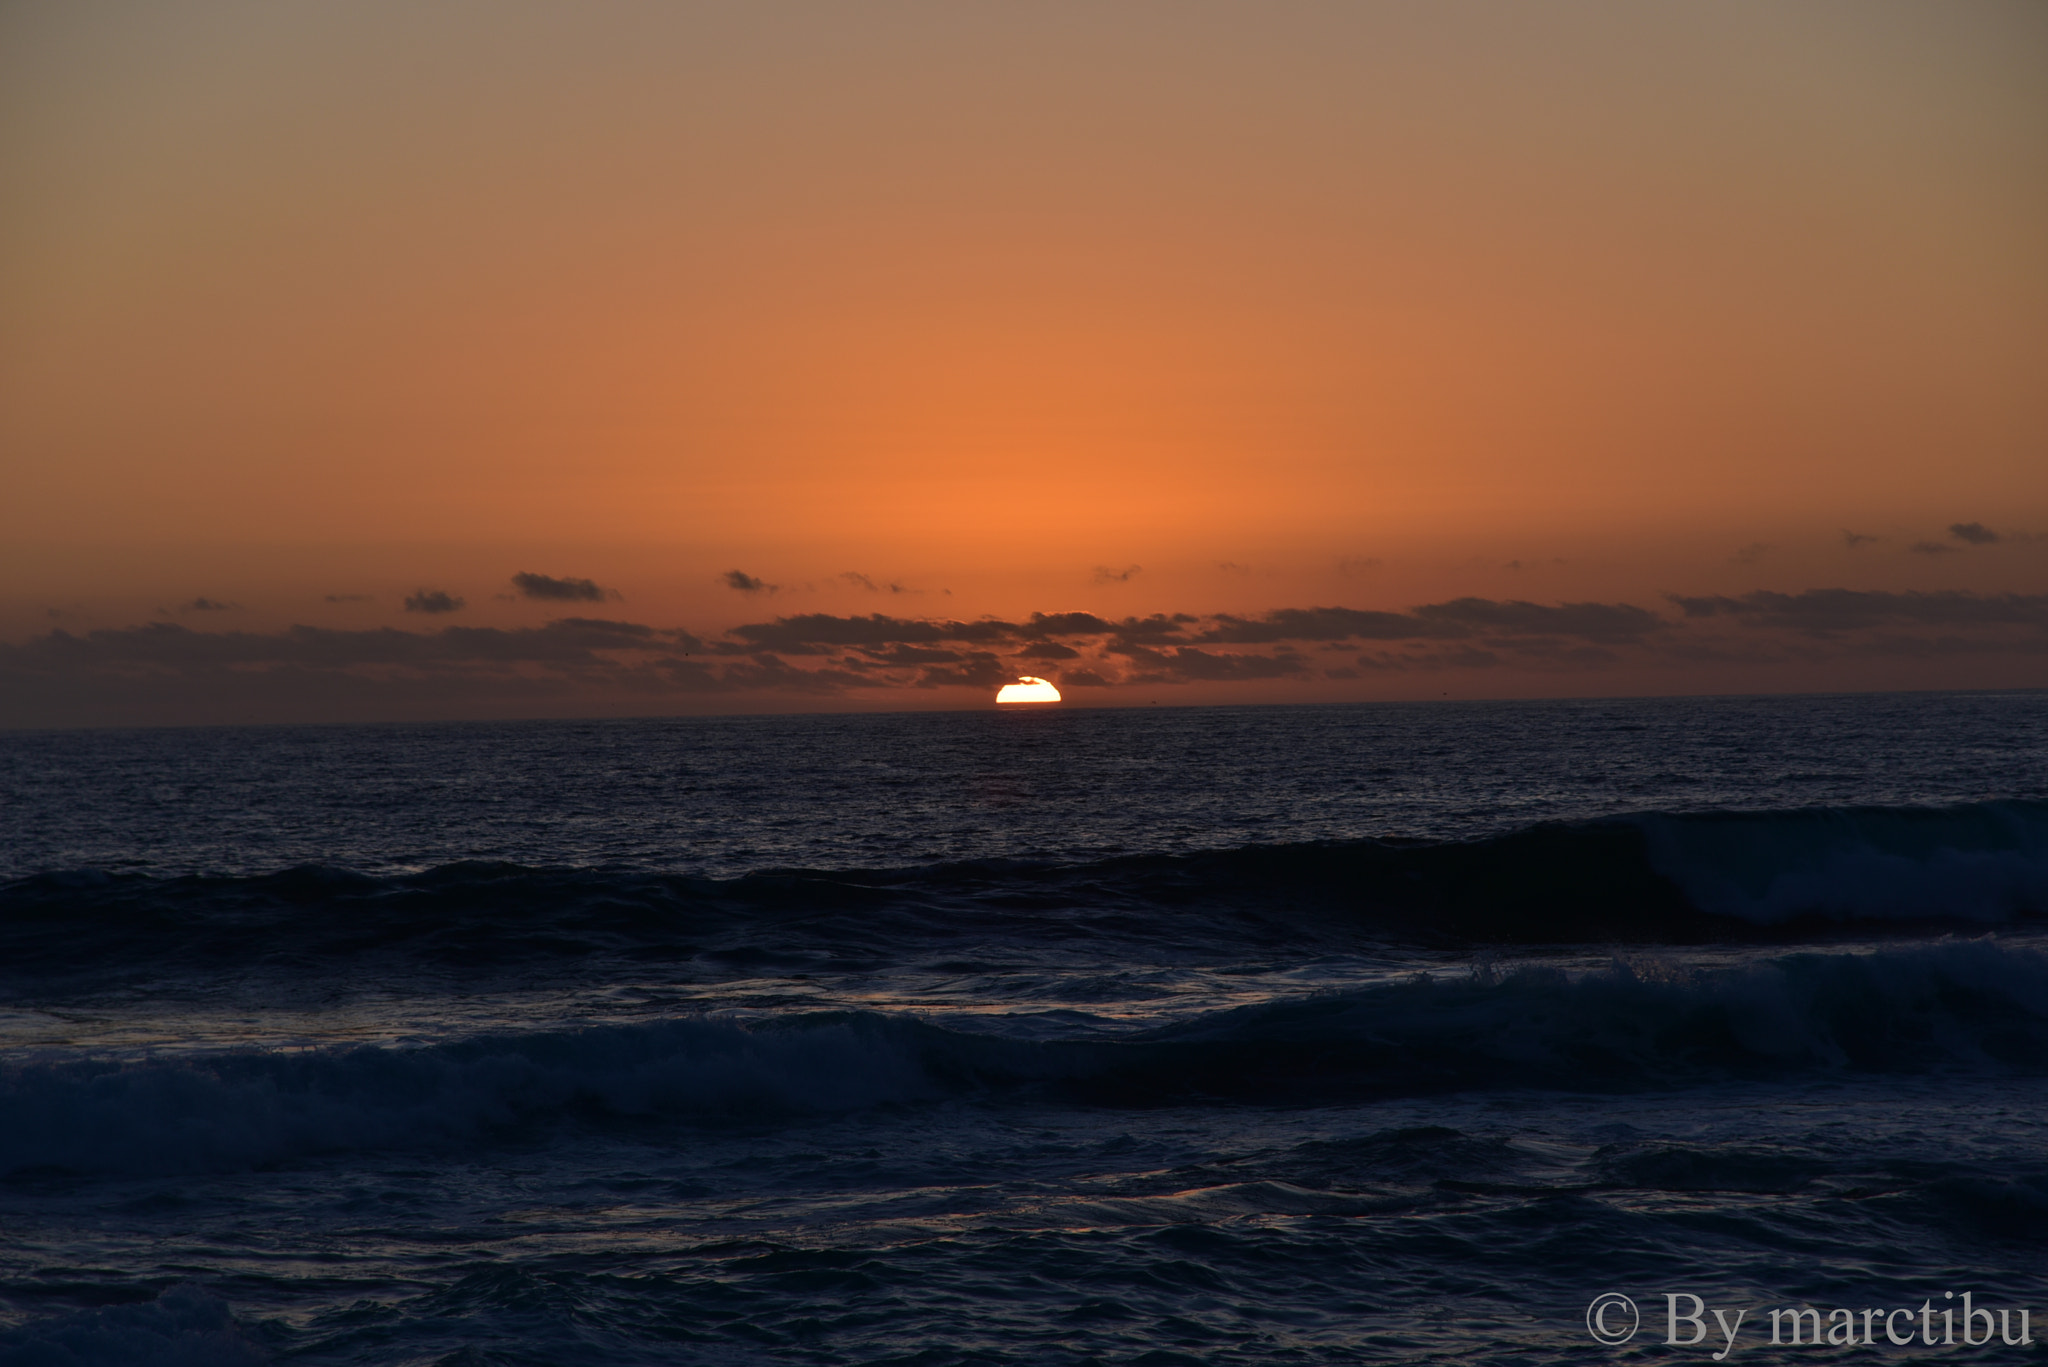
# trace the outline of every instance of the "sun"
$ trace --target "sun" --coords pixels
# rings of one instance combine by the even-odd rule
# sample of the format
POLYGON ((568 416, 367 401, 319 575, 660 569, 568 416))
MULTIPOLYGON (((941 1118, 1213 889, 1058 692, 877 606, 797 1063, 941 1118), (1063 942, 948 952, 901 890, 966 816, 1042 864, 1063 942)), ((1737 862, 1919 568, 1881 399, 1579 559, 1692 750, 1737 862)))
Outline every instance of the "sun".
POLYGON ((1021 676, 1017 681, 1003 686, 997 694, 996 701, 1000 704, 1055 703, 1061 701, 1061 695, 1055 686, 1047 680, 1031 676, 1021 676))

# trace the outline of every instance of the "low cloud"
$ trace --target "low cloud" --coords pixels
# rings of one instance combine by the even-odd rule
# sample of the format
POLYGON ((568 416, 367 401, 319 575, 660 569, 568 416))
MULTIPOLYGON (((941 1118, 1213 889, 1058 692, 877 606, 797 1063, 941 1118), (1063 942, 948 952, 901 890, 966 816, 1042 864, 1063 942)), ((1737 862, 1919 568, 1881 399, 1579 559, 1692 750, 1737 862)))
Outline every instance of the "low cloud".
POLYGON ((217 612, 234 610, 238 605, 201 596, 192 599, 180 605, 179 612, 217 612))
POLYGON ((1024 630, 1031 635, 1045 636, 1105 635, 1119 629, 1112 623, 1094 614, 1085 612, 1060 612, 1051 614, 1033 613, 1024 625, 1024 630))
POLYGON ((1739 564, 1753 564, 1775 549, 1772 543, 1757 541, 1746 544, 1735 551, 1731 557, 1732 561, 1739 564))
POLYGON ((1170 652, 1143 650, 1130 652, 1140 669, 1128 682, 1140 684, 1166 682, 1221 682, 1275 679, 1304 676, 1310 672, 1307 662, 1289 650, 1270 655, 1247 653, 1218 654, 1191 647, 1178 647, 1170 652))
POLYGON ((732 569, 721 575, 721 582, 731 589, 748 594, 771 593, 777 592, 781 586, 766 581, 737 569, 732 569))
POLYGON ((531 599, 558 601, 581 601, 600 602, 623 597, 617 591, 602 587, 587 578, 556 577, 523 571, 514 574, 510 580, 521 596, 531 599))
POLYGON ((2025 626, 2048 631, 2048 594, 1977 594, 1963 591, 1899 592, 1829 589, 1790 594, 1761 590, 1738 597, 1669 597, 1690 618, 1726 617, 1749 625, 1816 634, 1838 633, 1899 624, 1947 627, 2025 626))
POLYGON ((466 599, 442 591, 422 588, 404 599, 404 610, 408 612, 439 614, 458 611, 466 606, 466 599))
MULTIPOLYGON (((1257 615, 1168 613, 1113 618, 1081 611, 1038 612, 1018 620, 804 613, 744 624, 712 637, 622 620, 570 617, 540 627, 337 630, 300 624, 281 631, 203 631, 169 621, 75 634, 58 629, 0 649, 0 724, 47 724, 48 719, 195 718, 374 714, 426 709, 448 716, 523 708, 528 715, 641 698, 658 711, 661 699, 778 694, 813 698, 992 687, 1022 674, 1043 674, 1080 689, 1249 684, 1464 670, 1584 675, 1625 667, 1746 668, 1830 660, 2048 658, 2048 594, 1817 590, 1667 597, 1665 613, 1624 602, 1556 602, 1461 597, 1399 609, 1322 606, 1278 608, 1257 615)), ((451 611, 461 600, 423 588, 408 601, 409 611, 451 611)))
POLYGON ((1958 553, 1959 548, 1945 543, 1926 540, 1913 542, 1908 548, 1909 552, 1922 555, 1935 556, 1958 553))
POLYGON ((362 603, 372 601, 372 595, 356 593, 350 594, 329 594, 324 596, 324 601, 330 604, 362 603))
POLYGON ((2001 535, 1979 522, 1951 524, 1948 529, 1950 536, 1960 541, 1977 546, 1998 543, 2001 539, 2001 535))
POLYGON ((1103 585, 1128 582, 1142 572, 1142 565, 1132 564, 1120 569, 1099 565, 1094 568, 1092 582, 1097 585, 1103 585))
POLYGON ((1875 535, 1858 533, 1844 528, 1842 535, 1843 543, 1847 549, 1855 550, 1864 545, 1883 539, 1875 535))
POLYGON ((1666 622, 1655 613, 1633 605, 1586 602, 1543 605, 1520 600, 1496 601, 1469 597, 1412 609, 1412 615, 1423 621, 1453 623, 1479 631, 1517 635, 1567 637, 1605 643, 1634 643, 1664 628, 1666 622))
POLYGON ((884 647, 896 644, 929 645, 950 642, 985 644, 1016 639, 1022 634, 1018 625, 990 618, 967 622, 944 619, 897 618, 882 614, 845 616, 817 613, 778 618, 771 622, 742 625, 727 633, 749 649, 768 649, 790 654, 820 655, 848 647, 884 647))
POLYGON ((845 571, 836 576, 840 581, 872 593, 887 593, 895 595, 918 593, 923 591, 910 589, 899 582, 891 581, 880 585, 868 575, 853 571, 845 571))
POLYGON ((994 689, 1015 679, 1019 672, 988 652, 970 652, 956 665, 929 667, 921 671, 912 686, 921 689, 933 689, 945 687, 967 687, 979 689, 994 689))

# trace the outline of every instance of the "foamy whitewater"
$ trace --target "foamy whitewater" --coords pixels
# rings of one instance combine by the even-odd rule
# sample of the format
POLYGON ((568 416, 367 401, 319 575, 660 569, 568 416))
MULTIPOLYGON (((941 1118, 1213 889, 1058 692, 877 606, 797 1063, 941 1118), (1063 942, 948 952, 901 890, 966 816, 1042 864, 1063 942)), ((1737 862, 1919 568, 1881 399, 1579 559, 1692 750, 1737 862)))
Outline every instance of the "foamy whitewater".
POLYGON ((2048 694, 1125 710, 0 735, 0 1367, 166 1364, 1113 1364, 1909 1360, 2040 1362, 2048 1325, 2048 694))

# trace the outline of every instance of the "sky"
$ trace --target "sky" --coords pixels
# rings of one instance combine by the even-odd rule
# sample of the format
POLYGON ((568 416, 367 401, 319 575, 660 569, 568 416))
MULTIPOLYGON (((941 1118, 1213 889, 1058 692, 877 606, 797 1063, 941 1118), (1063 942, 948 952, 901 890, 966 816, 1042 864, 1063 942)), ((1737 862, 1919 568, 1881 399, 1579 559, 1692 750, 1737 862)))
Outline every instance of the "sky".
POLYGON ((1054 679, 1080 705, 2048 686, 2048 8, 2034 1, 1320 3, 468 3, 13 2, 0 9, 0 725, 4 727, 984 706, 1020 672, 1054 679))

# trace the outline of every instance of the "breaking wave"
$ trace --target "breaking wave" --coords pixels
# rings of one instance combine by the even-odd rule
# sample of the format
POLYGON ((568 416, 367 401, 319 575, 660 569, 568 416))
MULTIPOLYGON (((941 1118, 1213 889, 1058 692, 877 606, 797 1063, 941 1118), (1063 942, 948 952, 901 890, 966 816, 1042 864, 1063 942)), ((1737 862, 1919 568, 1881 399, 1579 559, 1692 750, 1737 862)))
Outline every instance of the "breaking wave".
POLYGON ((1129 856, 1081 864, 987 861, 879 871, 776 871, 721 881, 625 868, 546 869, 468 862, 395 878, 307 866, 258 877, 155 877, 87 870, 38 874, 0 889, 0 971, 44 978, 129 962, 151 967, 242 962, 315 971, 364 954, 468 971, 518 961, 608 956, 652 961, 801 949, 892 959, 915 947, 997 939, 1232 949, 1368 939, 1448 947, 1521 943, 1691 943, 1776 939, 1859 926, 1982 926, 2048 915, 2048 802, 2004 801, 1944 808, 1824 808, 1772 813, 1649 814, 1533 827, 1481 841, 1406 844, 1371 840, 1252 846, 1190 854, 1129 856))
POLYGON ((1647 960, 1575 977, 1549 970, 1435 979, 1267 1002, 1116 1038, 1030 1040, 947 1028, 907 1016, 845 1010, 752 1021, 712 1018, 483 1036, 430 1046, 230 1051, 202 1056, 23 1062, 0 1071, 0 1171, 209 1171, 254 1167, 333 1151, 467 1147, 554 1124, 719 1123, 939 1101, 1101 1106, 1300 1104, 1475 1090, 1634 1091, 1827 1073, 2036 1073, 2048 1068, 2048 955, 1981 940, 1855 952, 1787 954, 1739 969, 1677 972, 1647 960))

